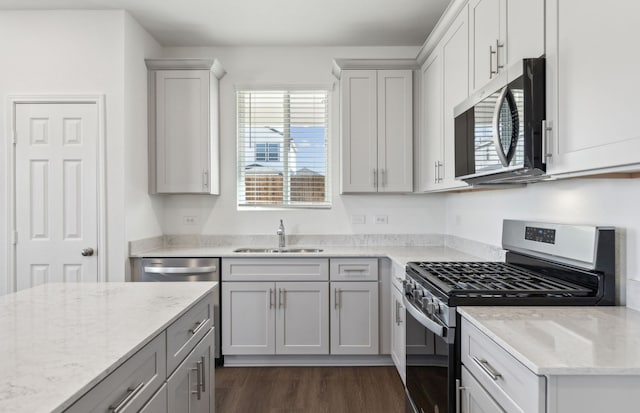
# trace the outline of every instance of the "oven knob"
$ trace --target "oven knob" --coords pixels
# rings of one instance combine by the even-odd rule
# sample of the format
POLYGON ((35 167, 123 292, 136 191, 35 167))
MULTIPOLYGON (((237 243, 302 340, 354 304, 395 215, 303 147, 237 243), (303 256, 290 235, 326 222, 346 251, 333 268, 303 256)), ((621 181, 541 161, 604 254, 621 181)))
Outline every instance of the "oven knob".
POLYGON ((433 300, 432 303, 431 314, 436 314, 440 312, 440 307, 439 303, 435 300, 433 300))
POLYGON ((426 311, 428 315, 432 315, 435 313, 435 309, 437 304, 434 300, 430 300, 426 307, 426 311))
POLYGON ((420 288, 416 288, 415 290, 414 288, 412 295, 413 295, 415 299, 419 301, 420 297, 424 296, 424 292, 420 288))
POLYGON ((421 305, 423 309, 429 308, 428 307, 433 300, 431 297, 426 297, 421 300, 421 305))

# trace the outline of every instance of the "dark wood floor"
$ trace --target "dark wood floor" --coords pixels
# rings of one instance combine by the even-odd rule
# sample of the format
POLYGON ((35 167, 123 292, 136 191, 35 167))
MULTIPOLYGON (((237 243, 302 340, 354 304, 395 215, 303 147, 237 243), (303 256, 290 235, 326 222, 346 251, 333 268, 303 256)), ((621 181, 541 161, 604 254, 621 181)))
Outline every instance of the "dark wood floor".
POLYGON ((216 368, 215 375, 216 413, 325 413, 358 413, 404 413, 404 391, 402 383, 394 367, 253 367, 249 368, 231 367, 216 368))

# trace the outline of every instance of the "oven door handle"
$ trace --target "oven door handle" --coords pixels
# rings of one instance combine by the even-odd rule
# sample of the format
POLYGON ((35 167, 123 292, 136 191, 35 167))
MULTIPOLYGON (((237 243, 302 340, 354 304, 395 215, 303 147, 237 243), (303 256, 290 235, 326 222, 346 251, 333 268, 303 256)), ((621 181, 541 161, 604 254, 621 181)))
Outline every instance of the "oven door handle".
POLYGON ((405 297, 403 297, 403 303, 407 311, 421 324, 430 331, 436 335, 444 339, 449 343, 450 339, 448 336, 448 328, 434 321, 428 317, 419 310, 405 297))

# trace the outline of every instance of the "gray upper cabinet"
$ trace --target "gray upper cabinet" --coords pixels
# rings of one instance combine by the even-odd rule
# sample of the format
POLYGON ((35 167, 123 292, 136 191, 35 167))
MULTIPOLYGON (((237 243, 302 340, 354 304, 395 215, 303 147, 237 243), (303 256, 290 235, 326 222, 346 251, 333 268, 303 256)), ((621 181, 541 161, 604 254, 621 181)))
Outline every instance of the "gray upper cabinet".
MULTIPOLYGON (((341 193, 411 192, 413 188, 413 69, 415 61, 410 64, 403 62, 396 64, 382 61, 389 67, 399 67, 403 69, 377 69, 342 70, 340 76, 341 146, 341 193)), ((354 66, 363 68, 369 66, 365 63, 354 66)), ((371 66, 381 61, 374 61, 371 66)))
POLYGON ((480 89, 491 79, 507 70, 521 59, 526 58, 540 57, 544 54, 545 6, 545 0, 469 0, 469 24, 470 60, 472 67, 470 74, 471 92, 480 89))
POLYGON ((189 193, 219 195, 219 80, 225 73, 218 60, 194 59, 147 59, 149 99, 148 103, 149 119, 149 191, 153 194, 189 193))

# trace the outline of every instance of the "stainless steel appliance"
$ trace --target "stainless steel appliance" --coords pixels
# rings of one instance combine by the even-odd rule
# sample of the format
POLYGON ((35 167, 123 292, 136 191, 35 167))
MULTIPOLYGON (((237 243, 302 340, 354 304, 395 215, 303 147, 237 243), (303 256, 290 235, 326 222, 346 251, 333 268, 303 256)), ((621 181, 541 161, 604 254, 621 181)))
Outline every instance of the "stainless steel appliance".
POLYGON ((541 179, 546 171, 546 136, 547 129, 545 121, 545 58, 524 59, 524 60, 496 77, 484 88, 454 108, 455 126, 455 171, 456 179, 460 179, 472 184, 499 184, 528 182, 541 179))
MULTIPOLYGON (((220 277, 219 273, 220 263, 220 258, 166 258, 136 258, 132 259, 132 275, 131 280, 134 282, 162 282, 213 281, 220 282, 220 277)), ((222 360, 220 350, 221 346, 220 331, 221 326, 220 319, 220 287, 214 295, 214 323, 216 344, 215 349, 216 365, 222 364, 222 360)))
POLYGON ((407 310, 406 386, 407 396, 407 413, 451 413, 459 411, 460 348, 459 317, 456 313, 456 305, 615 305, 615 229, 610 227, 579 226, 505 220, 503 224, 502 244, 507 253, 505 262, 412 262, 407 264, 406 272, 404 304, 407 310), (416 352, 415 346, 409 347, 409 337, 426 336, 433 344, 426 346, 424 352, 416 352))

